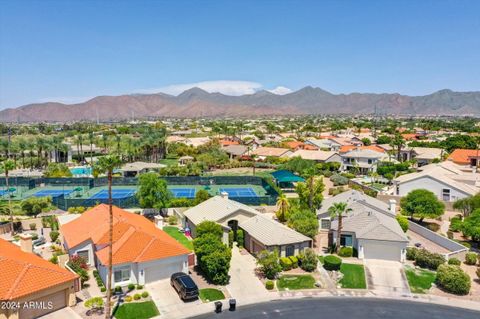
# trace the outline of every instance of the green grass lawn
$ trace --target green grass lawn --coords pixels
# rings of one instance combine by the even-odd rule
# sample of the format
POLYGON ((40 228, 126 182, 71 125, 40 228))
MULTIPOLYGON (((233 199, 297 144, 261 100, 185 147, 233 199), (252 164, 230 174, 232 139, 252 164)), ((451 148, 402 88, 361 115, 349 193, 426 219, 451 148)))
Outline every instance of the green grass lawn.
POLYGON ((416 269, 406 265, 405 270, 406 276, 412 293, 420 293, 422 294, 427 292, 431 288, 432 284, 435 280, 436 276, 435 272, 424 269, 416 269))
POLYGON ((118 319, 146 319, 154 317, 159 315, 159 312, 153 301, 145 301, 147 302, 131 303, 125 303, 120 306, 115 313, 114 317, 118 319))
POLYGON ((180 243, 185 247, 190 250, 193 251, 193 242, 186 237, 182 232, 180 232, 178 228, 173 226, 165 226, 163 229, 164 231, 180 243))
POLYGON ((161 164, 163 164, 169 166, 174 166, 178 164, 178 159, 162 159, 158 162, 161 164))
POLYGON ((208 302, 213 301, 225 299, 223 292, 217 289, 211 288, 206 288, 204 289, 200 289, 199 294, 200 299, 204 302, 208 302))
POLYGON ((363 265, 355 264, 350 264, 342 263, 340 271, 344 276, 340 281, 342 288, 359 289, 366 289, 366 283, 364 267, 363 265))
POLYGON ((324 263, 324 256, 320 255, 322 256, 318 256, 318 258, 321 264, 323 265, 324 263))
POLYGON ((285 275, 280 277, 277 281, 277 286, 279 290, 283 290, 287 289, 291 290, 304 289, 308 289, 315 288, 315 279, 310 275, 285 275))

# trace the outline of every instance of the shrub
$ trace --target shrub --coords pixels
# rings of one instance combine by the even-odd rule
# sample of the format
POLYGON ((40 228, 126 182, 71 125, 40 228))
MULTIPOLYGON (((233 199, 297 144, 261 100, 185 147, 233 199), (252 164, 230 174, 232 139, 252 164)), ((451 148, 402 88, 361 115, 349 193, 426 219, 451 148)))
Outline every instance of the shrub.
POLYGON ((461 265, 461 261, 457 258, 453 258, 455 257, 451 258, 448 260, 448 264, 451 265, 455 265, 457 266, 461 265))
POLYGON ((477 254, 473 252, 468 252, 465 257, 465 264, 470 265, 475 265, 477 261, 477 254))
POLYGON ((330 181, 335 185, 333 186, 346 185, 347 185, 349 180, 347 177, 337 174, 335 174, 330 177, 330 181))
POLYGON ((447 238, 452 239, 454 238, 454 233, 450 230, 448 230, 447 233, 447 238))
POLYGON ((122 287, 118 286, 117 285, 114 289, 114 290, 116 293, 120 293, 123 292, 122 287))
POLYGON ((57 231, 51 231, 50 234, 51 241, 54 242, 58 239, 59 235, 59 232, 57 231))
POLYGON ((480 279, 480 267, 478 267, 476 271, 476 276, 477 274, 478 279, 480 279))
POLYGON ((426 250, 427 249, 422 249, 417 252, 415 260, 415 264, 420 267, 423 268, 427 268, 433 270, 437 270, 437 269, 440 265, 445 263, 445 258, 441 255, 437 253, 432 253, 426 250))
POLYGON ((141 299, 141 295, 139 294, 135 294, 133 298, 135 299, 133 300, 140 300, 141 299))
POLYGON ((102 292, 106 292, 106 287, 101 287, 100 290, 102 292))
POLYGON ((264 250, 259 252, 257 256, 257 264, 260 265, 260 269, 264 276, 269 279, 274 279, 277 275, 282 269, 279 263, 277 250, 271 251, 264 250))
POLYGON ((274 289, 274 282, 272 280, 268 280, 267 282, 266 280, 265 286, 267 290, 271 290, 274 289))
POLYGON ((84 304, 86 308, 103 307, 104 303, 103 298, 101 297, 95 297, 88 299, 84 304))
POLYGON ((292 268, 297 268, 299 266, 299 262, 297 257, 293 256, 290 256, 289 258, 292 264, 292 268))
POLYGON ((401 215, 397 215, 396 218, 396 219, 400 226, 403 231, 403 232, 407 232, 409 227, 408 220, 405 216, 401 215))
POLYGON ((129 292, 130 291, 134 289, 135 287, 135 285, 133 284, 129 284, 128 287, 129 292))
POLYGON ((244 233, 242 229, 238 229, 237 232, 237 243, 239 247, 244 247, 244 233))
POLYGON ((145 292, 142 292, 141 296, 143 297, 141 298, 146 298, 150 295, 149 294, 147 291, 143 291, 145 292))
POLYGON ((461 217, 456 216, 452 218, 451 217, 450 223, 449 230, 453 232, 459 232, 461 229, 462 225, 462 221, 461 217))
POLYGON ((29 223, 30 230, 36 230, 37 226, 36 223, 31 223, 30 225, 29 223))
POLYGON ((340 249, 338 255, 342 257, 352 257, 353 255, 353 248, 351 247, 340 247, 340 249))
POLYGON ((317 256, 314 250, 308 247, 300 257, 300 262, 301 260, 300 266, 304 271, 311 272, 315 270, 317 268, 318 260, 317 256))
POLYGON ((324 267, 325 269, 330 271, 339 270, 342 263, 342 261, 339 257, 332 255, 326 255, 324 259, 324 267))
POLYGON ((48 260, 54 264, 58 264, 58 257, 55 255, 48 260))
POLYGON ((176 225, 178 223, 178 219, 177 216, 173 215, 172 215, 170 216, 169 216, 167 220, 169 225, 176 225))
POLYGON ((126 301, 127 303, 132 301, 132 297, 130 296, 126 296, 124 299, 125 303, 126 301))
POLYGON ((137 284, 136 289, 139 290, 143 289, 143 286, 142 285, 138 285, 137 284))
POLYGON ((281 257, 280 260, 280 264, 282 268, 283 271, 287 271, 291 269, 292 269, 292 261, 287 257, 281 257))
POLYGON ((228 234, 229 243, 229 247, 233 247, 234 232, 231 229, 228 234))
POLYGON ((470 277, 460 267, 452 265, 440 265, 437 270, 436 283, 441 288, 450 293, 461 295, 465 295, 469 293, 471 285, 470 277))
POLYGON ((419 250, 420 249, 418 249, 414 247, 407 247, 406 254, 407 261, 408 260, 415 260, 417 254, 419 250))

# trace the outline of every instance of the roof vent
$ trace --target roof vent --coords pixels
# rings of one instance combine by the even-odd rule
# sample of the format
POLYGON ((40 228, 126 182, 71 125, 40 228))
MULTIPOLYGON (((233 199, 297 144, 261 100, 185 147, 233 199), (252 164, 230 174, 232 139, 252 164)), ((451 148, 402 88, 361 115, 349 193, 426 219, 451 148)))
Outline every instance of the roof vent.
POLYGON ((221 192, 220 194, 221 198, 228 199, 228 193, 226 192, 221 192))

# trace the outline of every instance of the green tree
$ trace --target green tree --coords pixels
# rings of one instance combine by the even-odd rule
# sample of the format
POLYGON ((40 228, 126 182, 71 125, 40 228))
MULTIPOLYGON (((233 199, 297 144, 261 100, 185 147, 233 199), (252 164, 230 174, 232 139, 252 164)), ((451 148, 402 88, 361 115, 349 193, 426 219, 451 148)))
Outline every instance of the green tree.
POLYGON ((396 133, 394 137, 391 141, 390 144, 392 147, 392 148, 396 149, 397 160, 399 161, 403 160, 401 158, 401 151, 402 149, 405 145, 405 141, 401 135, 397 133, 396 133))
POLYGON ((390 144, 392 140, 391 137, 390 137, 386 135, 382 135, 378 137, 376 141, 377 144, 390 144))
POLYGON ((310 238, 314 238, 318 231, 319 226, 318 221, 316 214, 309 210, 300 208, 295 208, 293 211, 289 213, 287 225, 298 232, 310 238))
POLYGON ((279 262, 278 250, 274 249, 276 250, 270 252, 270 251, 266 250, 260 251, 257 256, 257 263, 260 267, 260 270, 266 278, 272 280, 276 278, 277 274, 281 272, 282 268, 279 262))
POLYGON ((403 214, 408 216, 419 218, 420 224, 424 218, 436 218, 443 215, 445 207, 443 203, 438 200, 435 194, 425 189, 417 189, 410 192, 406 196, 402 198, 400 204, 403 214))
POLYGON ((480 194, 476 194, 476 195, 465 198, 460 199, 454 202, 453 207, 453 208, 461 211, 463 215, 463 217, 468 217, 472 212, 478 208, 480 208, 480 194))
POLYGON ((9 193, 10 189, 9 184, 9 172, 15 168, 15 163, 11 160, 7 160, 2 163, 1 164, 0 168, 0 172, 3 172, 5 175, 6 188, 8 193, 7 192, 8 202, 8 209, 10 217, 10 222, 11 232, 12 238, 14 235, 13 214, 13 212, 11 202, 11 198, 9 193))
POLYGON ((477 147, 477 142, 474 137, 473 137, 469 135, 458 134, 447 138, 446 140, 442 142, 442 146, 449 152, 451 152, 455 150, 456 149, 476 149, 477 147))
POLYGON ((276 213, 276 216, 280 222, 284 223, 287 219, 287 213, 289 209, 290 205, 288 200, 286 196, 283 193, 278 196, 276 204, 278 209, 276 213))
POLYGON ((112 278, 112 263, 113 257, 112 253, 113 239, 113 211, 112 196, 112 192, 113 170, 118 167, 121 163, 120 158, 117 156, 108 155, 108 156, 101 157, 95 165, 94 170, 101 172, 106 172, 108 181, 108 195, 109 217, 109 229, 108 252, 108 264, 107 287, 106 318, 111 318, 111 300, 112 278))
POLYGON ((299 197, 300 203, 302 206, 307 207, 313 212, 320 208, 321 204, 323 200, 323 194, 322 194, 324 190, 323 177, 318 177, 312 176, 307 179, 305 183, 301 182, 296 185, 296 191, 299 197))
POLYGON ((313 249, 309 248, 305 249, 305 250, 301 259, 301 268, 306 271, 310 272, 314 271, 317 267, 318 262, 317 255, 313 249))
POLYGON ((197 205, 209 199, 210 198, 210 194, 205 190, 200 190, 196 192, 195 197, 193 201, 193 205, 197 205))
POLYGON ((167 207, 172 197, 171 193, 168 189, 165 180, 161 179, 157 173, 151 172, 149 173, 141 174, 138 180, 139 189, 136 195, 142 208, 155 208, 159 209, 167 207))
POLYGON ((480 209, 476 209, 476 210, 472 212, 469 216, 465 218, 462 227, 462 232, 464 236, 466 236, 471 237, 473 241, 480 242, 480 209))
POLYGON ((333 205, 328 208, 328 211, 332 219, 336 218, 338 219, 337 228, 337 235, 335 249, 335 253, 336 251, 337 255, 340 248, 341 235, 342 227, 343 215, 344 215, 352 211, 353 210, 347 206, 349 205, 345 202, 336 202, 338 203, 333 203, 333 205))
POLYGON ((362 138, 361 140, 364 145, 367 146, 371 145, 371 141, 370 139, 365 137, 366 138, 362 138))
POLYGON ((35 216, 51 208, 52 201, 52 197, 46 196, 48 197, 30 197, 26 199, 21 202, 21 207, 22 211, 28 215, 35 216))
POLYGON ((197 237, 201 237, 207 234, 211 234, 221 239, 223 235, 223 231, 221 226, 218 224, 212 221, 204 221, 197 225, 195 232, 197 237))

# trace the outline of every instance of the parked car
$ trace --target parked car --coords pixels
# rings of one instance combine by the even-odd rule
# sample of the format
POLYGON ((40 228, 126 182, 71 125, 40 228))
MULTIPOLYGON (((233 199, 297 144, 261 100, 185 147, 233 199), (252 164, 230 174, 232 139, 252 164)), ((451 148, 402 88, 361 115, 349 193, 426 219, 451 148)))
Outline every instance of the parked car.
POLYGON ((193 280, 189 275, 182 272, 177 272, 179 273, 174 273, 171 277, 171 285, 176 291, 179 295, 182 300, 197 299, 199 294, 197 286, 193 280))
POLYGON ((46 241, 44 237, 43 236, 39 236, 38 239, 34 240, 32 243, 34 247, 42 245, 46 243, 46 241))

